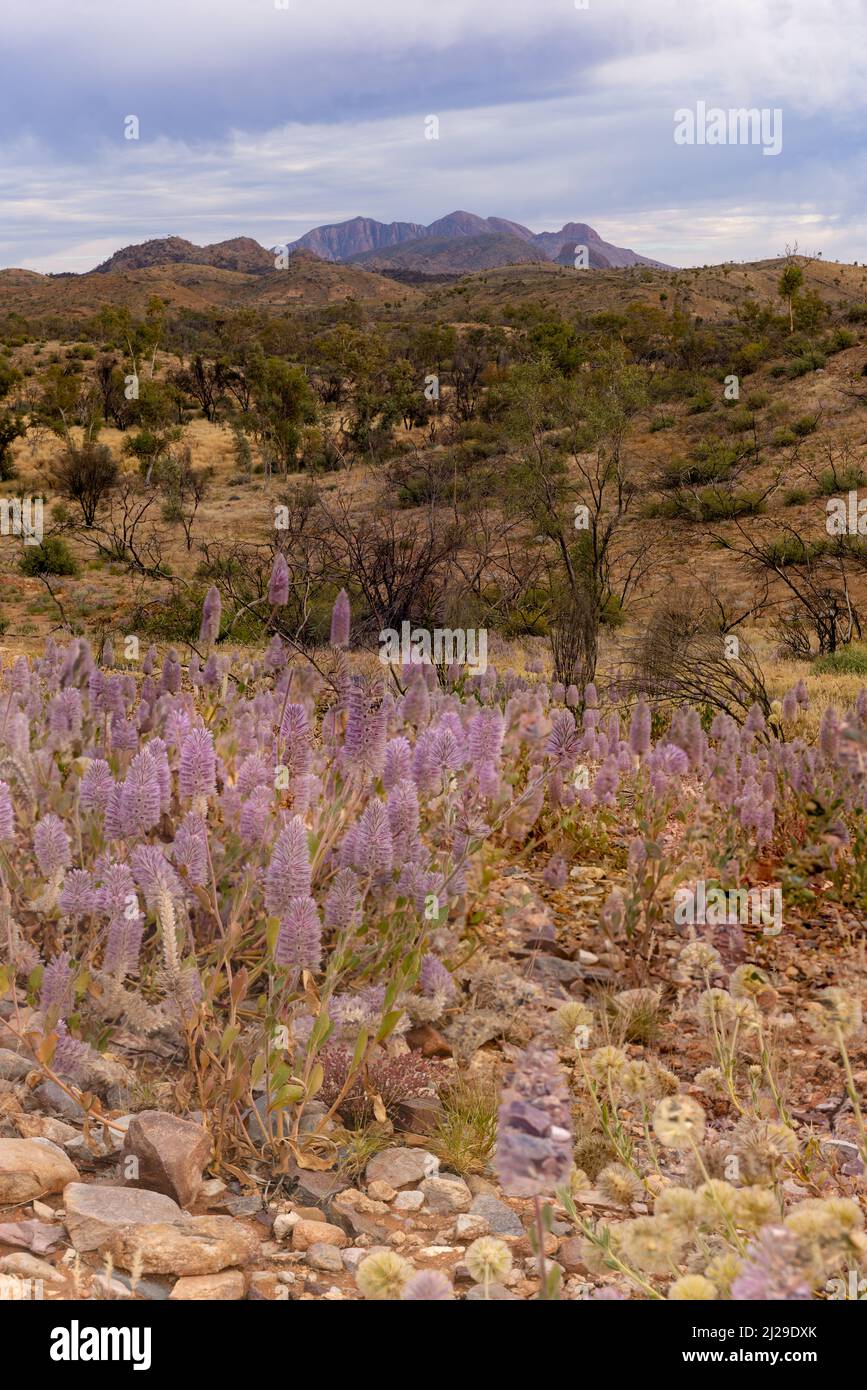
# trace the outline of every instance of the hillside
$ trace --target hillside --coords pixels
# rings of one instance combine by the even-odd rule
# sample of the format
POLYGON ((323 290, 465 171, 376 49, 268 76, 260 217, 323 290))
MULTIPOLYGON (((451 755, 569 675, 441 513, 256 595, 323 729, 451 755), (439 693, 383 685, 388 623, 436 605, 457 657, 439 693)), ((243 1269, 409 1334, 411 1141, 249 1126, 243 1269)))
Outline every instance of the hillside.
POLYGON ((179 262, 123 271, 96 271, 82 276, 45 276, 18 270, 0 270, 0 313, 13 313, 38 319, 54 316, 87 317, 107 305, 124 305, 135 313, 143 313, 150 298, 156 295, 172 307, 199 310, 217 308, 318 306, 353 299, 376 306, 397 299, 412 304, 420 297, 417 290, 406 288, 396 289, 394 283, 364 269, 321 260, 309 253, 291 255, 285 268, 275 269, 274 256, 269 254, 269 271, 252 274, 220 269, 208 265, 179 262))
POLYGON ((200 247, 180 237, 168 237, 149 241, 121 249, 97 267, 93 273, 110 273, 131 271, 178 263, 202 265, 245 273, 264 273, 273 268, 274 255, 249 237, 244 236, 200 247))
POLYGON ((516 263, 547 262, 546 255, 531 242, 506 233, 486 232, 481 234, 463 236, 458 239, 441 236, 427 236, 393 248, 387 251, 373 250, 352 257, 350 263, 374 270, 402 270, 431 275, 470 273, 516 263))

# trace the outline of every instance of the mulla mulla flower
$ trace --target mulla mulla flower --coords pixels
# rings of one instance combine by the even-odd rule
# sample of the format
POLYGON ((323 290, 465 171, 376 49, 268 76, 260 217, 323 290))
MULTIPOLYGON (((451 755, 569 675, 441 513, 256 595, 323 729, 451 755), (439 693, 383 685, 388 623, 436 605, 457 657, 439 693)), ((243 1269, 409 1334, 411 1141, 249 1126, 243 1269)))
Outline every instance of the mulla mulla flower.
POLYGON ((285 557, 281 551, 276 551, 268 586, 268 603, 275 606, 283 606, 288 602, 289 592, 289 574, 288 567, 285 557))
POLYGON ((359 1263, 356 1273, 356 1284, 365 1299, 376 1301, 401 1300, 404 1290, 414 1272, 413 1267, 407 1260, 395 1252, 385 1250, 369 1255, 359 1263))
POLYGON ((464 1260, 471 1276, 478 1284, 502 1283, 508 1276, 512 1269, 513 1259, 510 1249, 504 1241, 492 1236, 484 1236, 473 1241, 466 1249, 464 1260))
POLYGON ((342 648, 348 646, 350 636, 351 616, 351 611, 349 599, 345 590, 341 589, 336 597, 332 611, 330 637, 330 646, 337 648, 342 648))
POLYGON ((666 1148, 685 1149, 692 1148, 701 1143, 705 1128, 705 1113, 700 1105, 691 1097, 684 1095, 667 1096, 658 1102, 653 1115, 653 1128, 661 1144, 666 1148))
POLYGON ((433 1269, 415 1272, 403 1286, 401 1295, 402 1301, 452 1301, 455 1297, 454 1288, 445 1273, 439 1270, 433 1269))
POLYGON ((265 877, 265 904, 269 914, 279 916, 294 898, 309 897, 311 888, 311 869, 306 828, 301 818, 296 816, 292 818, 280 833, 275 843, 265 877))
POLYGON ((219 589, 215 586, 211 586, 207 592, 203 605, 199 638, 200 642, 206 645, 211 645, 216 641, 219 634, 221 617, 221 600, 219 589))
POLYGON ((178 778, 178 785, 181 796, 189 800, 200 801, 212 795, 216 792, 216 763, 213 736, 209 730, 202 728, 192 730, 184 739, 181 750, 178 778))

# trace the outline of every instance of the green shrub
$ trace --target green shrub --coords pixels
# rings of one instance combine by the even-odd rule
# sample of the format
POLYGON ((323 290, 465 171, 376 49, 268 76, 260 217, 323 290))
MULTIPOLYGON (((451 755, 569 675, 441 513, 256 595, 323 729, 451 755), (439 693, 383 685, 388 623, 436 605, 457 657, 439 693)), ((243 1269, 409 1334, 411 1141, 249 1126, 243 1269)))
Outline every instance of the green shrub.
POLYGON ((829 353, 834 353, 842 351, 854 346, 857 340, 854 334, 846 329, 838 327, 834 330, 829 339, 825 340, 824 346, 829 353))
POLYGON ((818 486, 820 496, 829 497, 838 495, 842 492, 846 492, 857 489, 864 481, 864 474, 859 466, 853 464, 841 470, 826 469, 819 475, 818 486))
POLYGON ((798 437, 789 426, 785 426, 776 430, 772 437, 772 445, 777 448, 790 447, 796 444, 798 437))
POLYGON ((855 644, 834 653, 815 658, 812 664, 812 671, 817 674, 867 676, 867 647, 859 644, 855 644))
POLYGON ((788 489, 783 493, 782 499, 784 506, 797 506, 805 504, 810 499, 810 495, 806 489, 796 487, 788 489))
POLYGON ((22 574, 29 577, 37 577, 41 575, 75 576, 79 571, 77 563, 67 544, 61 537, 48 536, 37 546, 24 545, 19 565, 22 574))
POLYGON ((674 417, 667 415, 661 415, 656 417, 651 421, 650 428, 650 432, 653 433, 672 428, 676 423, 674 417))
POLYGON ((735 465, 741 457, 741 451, 737 446, 720 440, 701 440, 695 449, 692 458, 687 460, 673 460, 663 469, 662 484, 666 487, 677 488, 706 483, 725 482, 730 479, 735 465))

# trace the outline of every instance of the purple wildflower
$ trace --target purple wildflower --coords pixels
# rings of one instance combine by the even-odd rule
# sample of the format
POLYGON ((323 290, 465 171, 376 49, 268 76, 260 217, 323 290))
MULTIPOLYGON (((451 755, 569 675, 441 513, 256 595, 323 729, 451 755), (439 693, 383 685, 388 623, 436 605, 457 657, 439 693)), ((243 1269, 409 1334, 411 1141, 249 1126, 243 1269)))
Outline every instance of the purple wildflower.
POLYGON ((298 896, 291 899, 282 918, 275 946, 274 959, 278 966, 299 973, 304 969, 317 972, 321 963, 321 925, 316 905, 311 896, 298 896))
POLYGON ((4 782, 0 780, 0 841, 11 842, 14 837, 15 828, 13 807, 9 786, 4 782))
POLYGON ((289 592, 289 574, 288 567, 285 557, 281 551, 277 551, 273 563, 268 590, 268 603, 275 606, 283 606, 288 602, 289 592))
POLYGON ((265 905, 269 915, 280 916, 287 910, 290 900, 309 897, 311 889, 311 871, 306 828, 300 817, 295 816, 280 833, 273 848, 265 879, 265 905))
POLYGON ((199 639, 202 644, 209 645, 213 644, 218 639, 221 619, 221 599, 219 590, 215 585, 211 585, 204 599, 199 639))
POLYGON ((784 1226, 765 1226, 748 1247, 745 1261, 731 1287, 731 1298, 736 1301, 803 1301, 811 1298, 811 1290, 807 1278, 807 1270, 797 1237, 784 1226))
POLYGON ((73 1009, 75 972, 72 966, 69 951, 63 951, 49 959, 44 969, 40 993, 40 1007, 44 1015, 52 1020, 52 1025, 69 1014, 73 1009))
POLYGON ((50 812, 36 824, 33 837, 34 854, 40 870, 45 877, 50 877, 68 866, 71 858, 70 839, 60 819, 50 812))
POLYGON ((345 590, 341 589, 336 598, 332 612, 330 638, 330 645, 339 649, 348 645, 350 636, 351 614, 350 602, 345 590))
POLYGON ((184 740, 181 750, 178 783, 180 792, 183 797, 189 799, 213 795, 216 789, 216 766, 213 737, 209 729, 199 728, 190 732, 184 740))

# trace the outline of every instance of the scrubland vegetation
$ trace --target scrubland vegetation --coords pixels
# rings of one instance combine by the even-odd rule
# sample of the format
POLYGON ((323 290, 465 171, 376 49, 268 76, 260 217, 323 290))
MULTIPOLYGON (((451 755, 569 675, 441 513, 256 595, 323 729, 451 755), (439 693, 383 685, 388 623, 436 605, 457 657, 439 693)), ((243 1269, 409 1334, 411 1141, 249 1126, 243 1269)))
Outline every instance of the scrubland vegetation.
POLYGON ((47 1296, 381 1299, 855 1299, 867 1288, 864 989, 867 897, 867 515, 859 525, 867 394, 867 271, 794 258, 754 267, 580 273, 520 264, 384 299, 381 279, 353 269, 353 288, 376 281, 376 294, 285 308, 182 307, 168 294, 141 304, 0 307, 0 501, 42 500, 41 533, 0 536, 0 1253, 3 1277, 45 1279, 47 1296), (485 632, 487 662, 383 662, 382 634, 485 632))

